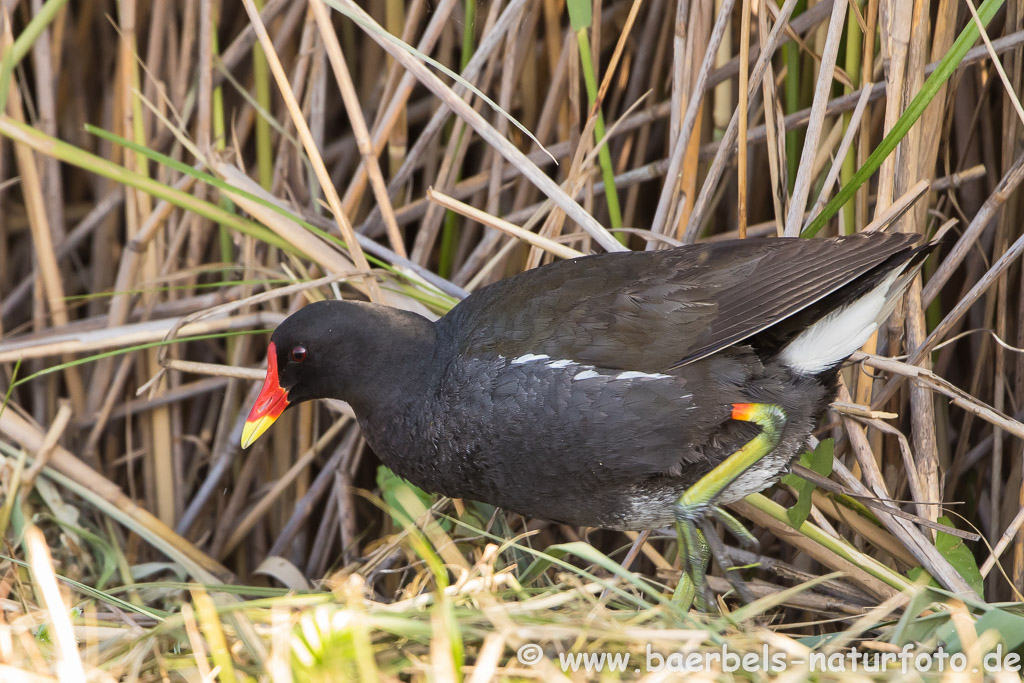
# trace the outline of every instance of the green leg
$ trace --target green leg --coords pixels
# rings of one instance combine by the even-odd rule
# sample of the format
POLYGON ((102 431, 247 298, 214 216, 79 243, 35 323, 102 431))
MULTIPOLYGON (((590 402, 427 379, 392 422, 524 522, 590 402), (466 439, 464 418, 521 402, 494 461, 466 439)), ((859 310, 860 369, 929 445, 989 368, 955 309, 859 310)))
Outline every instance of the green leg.
POLYGON ((684 571, 698 593, 702 590, 705 567, 698 538, 701 530, 712 554, 742 598, 749 603, 749 593, 735 575, 722 543, 714 533, 710 516, 717 516, 742 542, 753 538, 737 519, 712 505, 716 498, 742 474, 771 452, 777 446, 786 422, 786 415, 780 406, 773 404, 733 404, 732 419, 753 422, 761 426, 762 432, 729 456, 689 488, 680 498, 676 506, 677 530, 684 571))
MULTIPOLYGON (((673 593, 672 600, 685 610, 689 610, 690 606, 696 601, 699 609, 705 609, 708 604, 708 596, 697 590, 702 588, 702 584, 695 584, 692 579, 691 574, 685 571, 686 561, 684 559, 684 570, 673 593)), ((696 545, 687 547, 695 547, 699 556, 697 562, 702 576, 706 570, 710 559, 709 548, 702 532, 696 529, 692 529, 696 545)), ((685 532, 677 522, 677 534, 681 535, 685 532)), ((681 557, 684 553, 684 546, 680 541, 679 552, 681 557)))
POLYGON ((739 541, 747 550, 757 550, 759 543, 755 536, 734 516, 723 508, 715 506, 712 509, 713 516, 726 527, 739 541))

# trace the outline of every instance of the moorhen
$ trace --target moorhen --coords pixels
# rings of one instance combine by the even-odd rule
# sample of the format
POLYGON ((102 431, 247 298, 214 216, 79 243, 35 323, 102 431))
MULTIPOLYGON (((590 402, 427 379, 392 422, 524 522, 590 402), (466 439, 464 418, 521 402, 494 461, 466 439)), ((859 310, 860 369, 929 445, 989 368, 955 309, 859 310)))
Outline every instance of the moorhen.
POLYGON ((696 587, 706 560, 701 530, 722 569, 721 543, 710 534, 712 515, 742 535, 742 526, 718 507, 770 486, 787 470, 836 393, 838 366, 864 343, 891 310, 933 247, 919 235, 875 233, 825 239, 730 240, 657 251, 605 253, 553 263, 503 280, 474 292, 434 323, 415 313, 363 302, 329 301, 310 304, 283 321, 270 337, 267 377, 243 430, 242 446, 249 447, 289 405, 327 397, 349 401, 374 452, 396 473, 427 491, 485 502, 533 517, 576 525, 625 530, 652 529, 677 523, 684 565, 696 587))

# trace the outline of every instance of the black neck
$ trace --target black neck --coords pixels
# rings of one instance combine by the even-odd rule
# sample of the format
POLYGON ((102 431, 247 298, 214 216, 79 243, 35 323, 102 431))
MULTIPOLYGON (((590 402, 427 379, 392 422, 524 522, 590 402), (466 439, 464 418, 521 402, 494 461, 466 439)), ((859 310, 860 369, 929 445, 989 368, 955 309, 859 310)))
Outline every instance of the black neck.
POLYGON ((401 310, 368 304, 358 304, 360 323, 349 328, 353 338, 353 347, 361 350, 360 358, 354 360, 348 371, 346 397, 341 397, 349 402, 357 413, 368 416, 372 412, 403 404, 421 397, 426 388, 435 346, 434 323, 419 315, 401 310))

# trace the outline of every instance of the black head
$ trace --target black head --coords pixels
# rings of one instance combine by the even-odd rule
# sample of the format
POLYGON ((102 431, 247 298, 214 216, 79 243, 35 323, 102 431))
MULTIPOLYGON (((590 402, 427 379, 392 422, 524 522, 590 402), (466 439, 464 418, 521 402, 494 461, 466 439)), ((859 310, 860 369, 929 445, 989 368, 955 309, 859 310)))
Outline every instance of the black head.
POLYGON ((417 315, 391 308, 359 302, 323 301, 308 305, 284 320, 272 334, 268 350, 268 368, 264 384, 243 429, 242 446, 248 448, 289 406, 313 399, 336 398, 358 405, 387 379, 396 375, 394 368, 407 353, 410 329, 432 338, 432 323, 417 315))
POLYGON ((289 403, 294 404, 318 398, 341 398, 348 363, 353 355, 361 355, 360 341, 364 335, 356 332, 360 315, 361 304, 335 301, 323 301, 308 305, 287 318, 273 332, 270 343, 276 359, 278 384, 289 394, 289 403))

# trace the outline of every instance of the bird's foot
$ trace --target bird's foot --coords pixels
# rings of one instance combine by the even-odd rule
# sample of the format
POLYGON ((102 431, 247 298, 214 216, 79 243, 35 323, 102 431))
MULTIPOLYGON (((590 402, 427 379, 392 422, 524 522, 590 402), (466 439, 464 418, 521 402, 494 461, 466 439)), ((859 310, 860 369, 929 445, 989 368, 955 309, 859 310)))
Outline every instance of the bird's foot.
POLYGON ((715 517, 736 539, 742 548, 755 554, 759 554, 760 548, 760 543, 750 530, 734 516, 723 508, 716 505, 713 509, 713 513, 715 517))
POLYGON ((681 502, 676 505, 676 528, 679 541, 679 555, 683 571, 674 599, 687 603, 694 601, 700 610, 707 611, 714 602, 706 577, 709 560, 713 557, 744 604, 751 602, 753 598, 714 528, 714 521, 721 521, 744 547, 759 545, 756 539, 733 515, 716 506, 687 507, 681 502))
POLYGON ((699 610, 707 611, 713 602, 713 598, 704 579, 710 559, 708 544, 703 533, 698 527, 697 520, 688 516, 677 508, 676 530, 678 539, 678 555, 683 569, 672 599, 688 610, 695 601, 699 610))
POLYGON ((677 533, 679 538, 679 552, 684 571, 695 596, 708 598, 710 594, 704 578, 709 550, 742 600, 748 603, 753 599, 727 554, 723 543, 714 530, 713 520, 718 519, 744 546, 756 546, 756 539, 737 519, 713 502, 740 476, 772 451, 778 445, 787 420, 785 412, 780 406, 773 404, 744 403, 733 404, 731 417, 735 420, 754 422, 761 427, 762 432, 729 456, 685 491, 676 504, 677 533))

